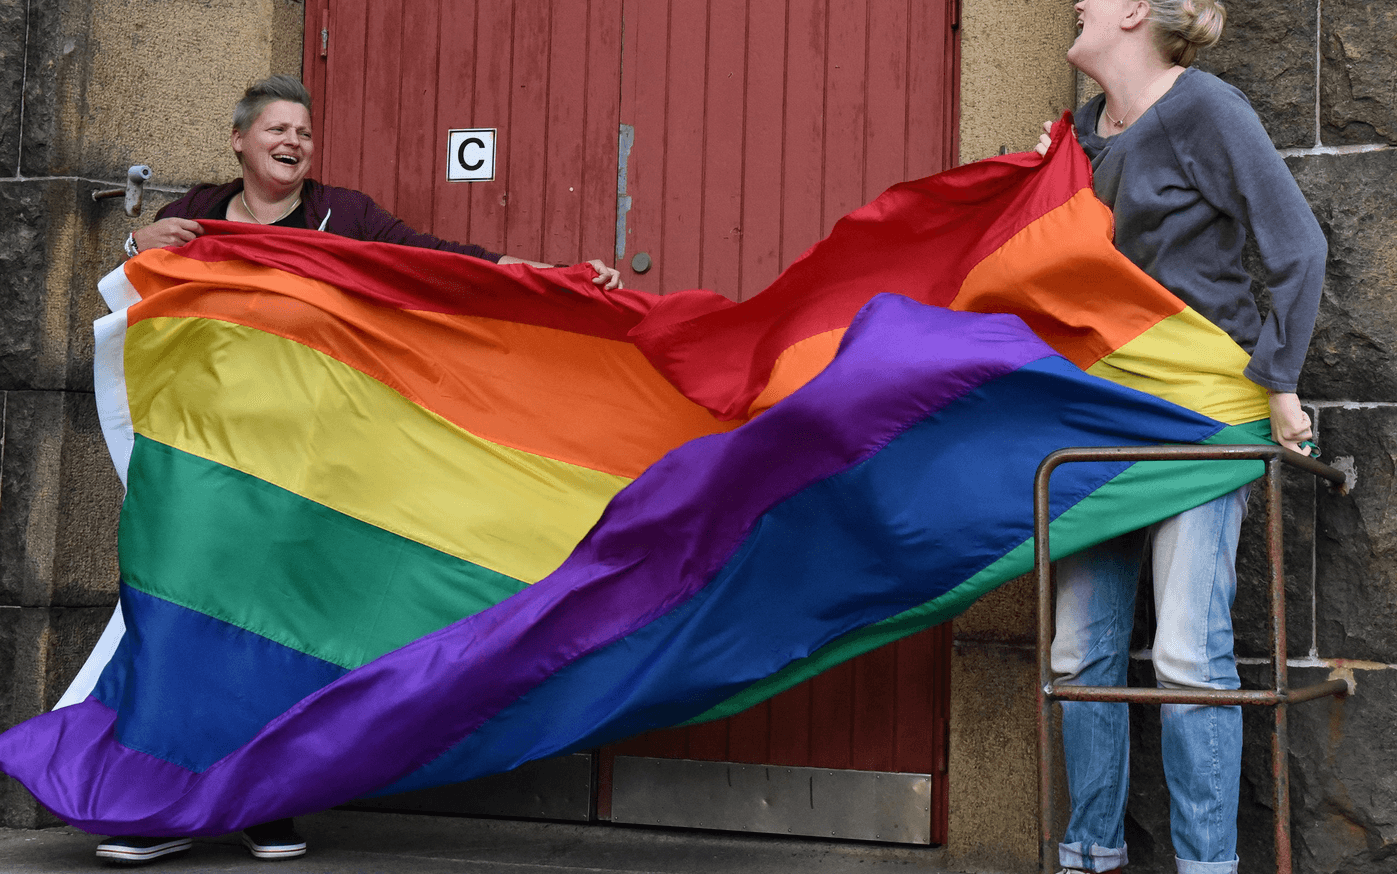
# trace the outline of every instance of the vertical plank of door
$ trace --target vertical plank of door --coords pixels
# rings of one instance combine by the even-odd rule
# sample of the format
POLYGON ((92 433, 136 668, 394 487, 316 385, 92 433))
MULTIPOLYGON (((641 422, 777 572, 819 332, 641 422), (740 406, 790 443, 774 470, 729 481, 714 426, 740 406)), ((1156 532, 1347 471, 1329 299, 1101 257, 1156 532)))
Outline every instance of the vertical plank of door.
POLYGON ((312 98, 312 119, 316 148, 312 156, 310 177, 320 180, 324 179, 324 144, 320 138, 328 128, 327 119, 327 58, 321 58, 321 27, 329 22, 329 0, 309 0, 304 4, 302 64, 302 80, 312 98))
POLYGON ((810 766, 843 769, 852 767, 854 676, 853 662, 844 662, 808 681, 811 686, 811 726, 810 766))
POLYGON ((403 0, 381 0, 368 5, 366 55, 364 61, 364 128, 361 135, 361 151, 360 188, 391 213, 397 213, 396 189, 398 156, 399 89, 391 83, 399 83, 401 74, 402 20, 403 0), (398 48, 394 50, 372 50, 379 45, 398 48))
POLYGON ((897 655, 896 690, 898 714, 894 730, 893 769, 901 772, 932 773, 934 765, 933 732, 937 654, 933 646, 939 641, 935 631, 931 630, 897 641, 897 655))
POLYGON ((890 771, 894 769, 894 743, 897 729, 898 709, 897 693, 898 651, 896 645, 880 647, 852 661, 854 717, 851 726, 850 767, 861 770, 890 771))
POLYGON ((740 300, 740 274, 742 239, 744 108, 746 90, 747 20, 745 0, 709 0, 703 135, 701 271, 696 277, 697 286, 714 290, 733 300, 740 300))
MULTIPOLYGON (((624 158, 624 166, 617 164, 616 266, 627 288, 655 289, 647 275, 637 274, 630 266, 631 259, 639 251, 636 231, 643 217, 651 214, 644 206, 644 198, 635 198, 637 181, 648 172, 648 158, 634 148, 634 132, 644 129, 646 137, 665 134, 662 127, 655 131, 654 111, 644 93, 653 86, 647 79, 648 67, 655 66, 654 52, 641 52, 640 47, 651 39, 651 19, 662 6, 653 0, 621 0, 622 36, 620 43, 620 126, 630 128, 631 144, 624 158), (620 193, 626 193, 627 202, 620 202, 620 193), (641 70, 641 63, 647 64, 647 70, 641 70)), ((620 130, 617 130, 617 161, 623 158, 620 154, 620 130)), ((659 241, 645 240, 644 246, 655 246, 659 241)))
POLYGON ((837 220, 865 202, 863 196, 867 154, 866 136, 868 95, 865 88, 868 58, 868 10, 880 0, 830 0, 828 27, 829 38, 825 68, 825 99, 827 124, 824 144, 825 158, 823 169, 824 186, 821 236, 827 234, 837 220))
POLYGON ((624 238, 617 241, 617 250, 622 253, 619 267, 627 287, 660 292, 658 269, 639 275, 631 267, 633 257, 644 250, 658 263, 663 261, 663 228, 661 222, 665 150, 664 81, 667 62, 663 49, 668 31, 668 4, 654 0, 623 0, 621 123, 631 127, 636 138, 628 158, 625 183, 632 199, 624 224, 624 238))
POLYGON ((402 15, 402 57, 400 79, 398 85, 399 97, 396 202, 395 214, 411 228, 424 229, 431 227, 435 191, 437 184, 437 157, 441 152, 435 126, 438 85, 438 49, 441 32, 440 0, 404 0, 402 15))
POLYGON ((868 52, 866 86, 867 121, 865 141, 868 154, 862 200, 867 203, 892 185, 908 178, 907 150, 909 37, 907 0, 883 0, 868 4, 868 52))
POLYGON ((822 204, 825 126, 824 72, 826 63, 826 0, 788 0, 786 81, 782 171, 781 263, 787 265, 823 236, 822 204))
POLYGON ((728 752, 730 761, 748 763, 771 763, 771 735, 772 729, 771 702, 767 700, 733 717, 728 720, 728 752))
POLYGON ((496 177, 493 182, 470 185, 470 241, 493 251, 515 254, 507 248, 508 186, 513 173, 512 154, 507 146, 513 136, 512 113, 513 77, 512 71, 516 50, 513 42, 514 22, 517 4, 478 2, 476 15, 475 42, 470 56, 462 61, 474 64, 475 80, 469 127, 491 127, 497 129, 496 177))
POLYGON ((587 72, 585 97, 586 114, 583 126, 585 148, 579 193, 581 225, 578 248, 573 260, 599 258, 608 264, 615 264, 618 151, 618 122, 620 118, 621 76, 622 0, 590 0, 588 7, 586 50, 582 63, 587 72))
POLYGON ((475 96, 477 69, 476 2, 449 2, 441 5, 440 36, 436 70, 437 91, 435 123, 430 139, 436 158, 431 177, 437 188, 432 207, 431 232, 443 238, 463 242, 477 242, 472 235, 471 216, 471 193, 477 185, 493 183, 446 182, 446 132, 454 128, 494 126, 492 122, 479 123, 476 114, 475 96))
POLYGON ((541 193, 542 238, 538 257, 549 263, 574 263, 579 259, 581 223, 582 181, 585 164, 585 136, 587 80, 593 71, 587 61, 587 2, 552 4, 546 74, 546 142, 541 193))
POLYGON ((812 724, 812 684, 806 681, 772 698, 769 703, 770 718, 769 741, 771 764, 803 766, 811 763, 811 737, 815 730, 812 724))
MULTIPOLYGON (((668 65, 665 76, 665 129, 662 142, 646 142, 646 150, 664 149, 664 173, 662 201, 663 256, 657 260, 660 292, 698 287, 705 243, 701 219, 704 209, 703 151, 704 147, 708 40, 707 29, 709 6, 706 2, 670 2, 667 41, 668 65)), ((646 199, 656 196, 652 188, 645 193, 646 199)))
POLYGON ((515 8, 513 36, 514 52, 511 76, 509 130, 502 132, 503 144, 499 147, 510 155, 505 195, 507 199, 505 253, 534 261, 543 259, 544 195, 548 179, 547 157, 549 148, 548 111, 548 67, 554 4, 512 4, 515 8))
POLYGON ((931 838, 934 843, 944 844, 948 841, 949 817, 949 733, 951 690, 951 663, 953 640, 953 623, 946 622, 930 630, 931 647, 936 659, 932 671, 933 681, 929 688, 932 704, 932 718, 931 761, 929 771, 932 775, 932 795, 931 806, 933 812, 931 838))
MULTIPOLYGON (((786 266, 824 235, 823 218, 827 106, 828 22, 832 11, 824 0, 789 0, 786 10, 781 175, 780 264, 786 266)), ((852 730, 852 666, 845 662, 807 683, 807 694, 788 694, 773 704, 772 753, 783 756, 807 753, 802 763, 831 768, 849 767, 852 730), (803 717, 808 728, 808 739, 796 728, 794 736, 786 734, 788 721, 803 717)))
POLYGON ((744 115, 742 120, 744 131, 742 174, 741 253, 739 299, 752 297, 770 284, 786 265, 781 258, 781 220, 784 119, 783 109, 786 80, 786 5, 782 2, 751 3, 749 10, 744 115))
POLYGON ((362 188, 362 140, 364 136, 365 59, 368 28, 367 5, 337 2, 330 6, 331 43, 326 60, 326 114, 323 126, 315 131, 318 152, 322 152, 320 180, 328 184, 362 188))
POLYGON ((687 748, 687 758, 706 761, 730 761, 729 748, 730 719, 722 719, 693 726, 688 729, 687 748))
POLYGON ((907 31, 912 62, 908 70, 909 98, 907 109, 908 127, 908 178, 915 179, 948 169, 957 163, 958 124, 956 95, 959 87, 959 41, 951 26, 958 0, 949 0, 945 3, 910 3, 907 31))

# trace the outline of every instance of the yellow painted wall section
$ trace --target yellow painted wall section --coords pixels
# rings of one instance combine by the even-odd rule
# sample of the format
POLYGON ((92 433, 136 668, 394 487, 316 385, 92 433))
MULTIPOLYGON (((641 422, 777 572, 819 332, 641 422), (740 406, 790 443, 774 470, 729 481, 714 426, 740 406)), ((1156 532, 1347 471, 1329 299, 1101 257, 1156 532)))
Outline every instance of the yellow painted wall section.
MULTIPOLYGON (((1035 709, 1033 690, 1037 670, 1034 663, 1035 613, 1032 609, 1003 609, 1005 602, 987 598, 955 621, 949 760, 950 779, 948 859, 957 870, 1021 874, 1038 871, 1035 709)), ((962 0, 962 41, 960 159, 967 163, 997 154, 1032 149, 1043 123, 1076 106, 1079 78, 1064 57, 1076 33, 1074 12, 1069 0, 962 0)), ((1005 586, 1005 590, 1033 597, 1027 579, 1005 586)))
POLYGON ((962 0, 962 34, 960 160, 967 163, 997 154, 1004 148, 1011 152, 1031 149, 1038 139, 1043 121, 1057 118, 1064 110, 1074 108, 1077 94, 1076 72, 1065 62, 1065 53, 1075 36, 1075 13, 1069 0, 962 0))

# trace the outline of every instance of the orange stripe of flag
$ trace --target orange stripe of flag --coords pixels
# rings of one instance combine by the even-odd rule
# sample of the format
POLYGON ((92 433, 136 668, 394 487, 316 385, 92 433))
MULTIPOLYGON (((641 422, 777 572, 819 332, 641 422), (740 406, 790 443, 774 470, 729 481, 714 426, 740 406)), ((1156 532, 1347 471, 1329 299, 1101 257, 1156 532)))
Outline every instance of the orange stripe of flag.
POLYGON ((392 309, 342 292, 328 284, 270 268, 223 261, 217 280, 174 283, 129 308, 129 323, 157 316, 210 318, 236 323, 285 337, 327 354, 395 389, 404 396, 470 432, 492 442, 599 471, 633 478, 674 446, 702 435, 732 429, 737 423, 719 422, 706 410, 681 396, 631 344, 554 329, 478 317, 392 309), (585 383, 572 377, 587 372, 585 383))

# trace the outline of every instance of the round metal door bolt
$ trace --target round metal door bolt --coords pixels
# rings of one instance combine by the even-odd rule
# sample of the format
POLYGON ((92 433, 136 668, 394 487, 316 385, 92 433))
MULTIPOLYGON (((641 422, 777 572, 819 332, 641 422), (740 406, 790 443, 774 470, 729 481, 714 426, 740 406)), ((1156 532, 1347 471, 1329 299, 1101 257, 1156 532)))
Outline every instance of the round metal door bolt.
POLYGON ((638 274, 644 274, 652 267, 652 260, 648 253, 642 252, 635 255, 631 261, 631 267, 634 272, 638 274))

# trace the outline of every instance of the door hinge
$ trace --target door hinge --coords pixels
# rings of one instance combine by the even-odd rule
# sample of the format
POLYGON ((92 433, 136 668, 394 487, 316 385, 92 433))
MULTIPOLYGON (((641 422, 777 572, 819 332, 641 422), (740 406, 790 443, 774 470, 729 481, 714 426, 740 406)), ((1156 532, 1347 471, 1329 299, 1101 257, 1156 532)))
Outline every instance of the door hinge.
POLYGON ((329 16, 328 7, 322 11, 322 27, 320 31, 320 50, 319 54, 321 58, 326 58, 328 53, 329 21, 329 16))

